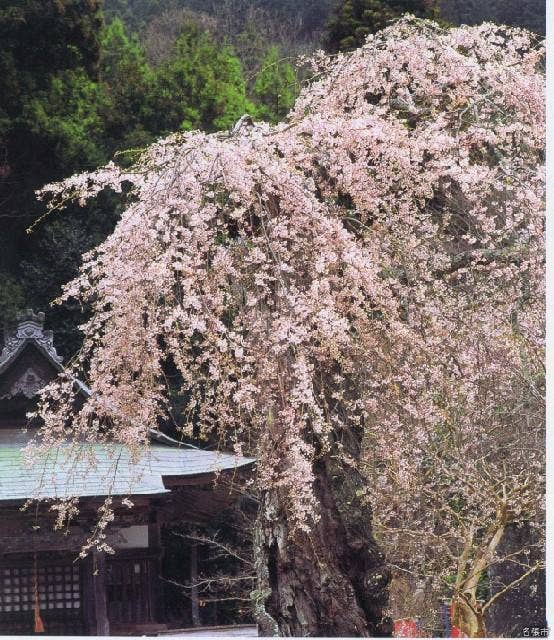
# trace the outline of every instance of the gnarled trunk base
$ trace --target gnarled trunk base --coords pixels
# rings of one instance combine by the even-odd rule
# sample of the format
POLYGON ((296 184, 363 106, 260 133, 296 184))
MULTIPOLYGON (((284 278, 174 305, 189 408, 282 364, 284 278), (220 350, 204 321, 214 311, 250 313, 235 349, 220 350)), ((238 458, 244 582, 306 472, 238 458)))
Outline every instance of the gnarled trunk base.
POLYGON ((309 533, 299 532, 291 540, 288 524, 276 493, 263 494, 257 525, 255 554, 260 584, 254 596, 261 635, 304 636, 391 636, 391 619, 383 619, 383 607, 387 604, 389 573, 372 534, 370 507, 360 499, 363 480, 352 468, 346 470, 329 456, 315 463, 316 484, 315 493, 320 505, 320 518, 309 533))
POLYGON ((454 600, 453 615, 453 624, 459 629, 468 637, 473 638, 482 638, 487 637, 487 633, 485 625, 484 615, 479 604, 475 601, 470 604, 460 598, 454 600))

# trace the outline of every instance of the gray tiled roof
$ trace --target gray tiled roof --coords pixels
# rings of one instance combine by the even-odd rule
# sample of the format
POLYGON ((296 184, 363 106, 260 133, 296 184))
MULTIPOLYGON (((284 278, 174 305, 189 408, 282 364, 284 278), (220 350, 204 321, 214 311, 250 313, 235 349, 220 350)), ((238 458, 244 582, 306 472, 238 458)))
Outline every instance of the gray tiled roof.
POLYGON ((58 498, 116 495, 153 495, 167 492, 162 479, 168 476, 185 477, 244 467, 254 462, 253 458, 238 457, 234 455, 188 448, 178 448, 152 443, 147 452, 137 462, 133 461, 129 452, 124 446, 116 444, 83 445, 83 449, 77 460, 70 453, 70 445, 61 445, 40 462, 31 467, 26 464, 20 444, 2 443, 0 447, 0 501, 21 501, 30 498, 58 498))
MULTIPOLYGON (((214 473, 246 466, 254 462, 254 458, 245 458, 229 454, 206 451, 178 442, 155 429, 149 429, 150 447, 139 460, 133 460, 128 449, 117 443, 82 445, 81 455, 75 455, 74 449, 68 445, 60 445, 45 458, 30 467, 25 461, 22 448, 35 432, 3 426, 0 430, 0 501, 23 501, 30 498, 59 498, 117 495, 154 495, 168 492, 162 480, 166 477, 182 477, 214 473)), ((17 328, 8 337, 0 354, 0 377, 10 369, 28 345, 32 345, 48 360, 55 370, 63 370, 60 357, 54 348, 52 332, 43 330, 45 315, 28 309, 19 315, 17 328)), ((86 397, 92 392, 82 381, 75 380, 77 387, 86 397)))

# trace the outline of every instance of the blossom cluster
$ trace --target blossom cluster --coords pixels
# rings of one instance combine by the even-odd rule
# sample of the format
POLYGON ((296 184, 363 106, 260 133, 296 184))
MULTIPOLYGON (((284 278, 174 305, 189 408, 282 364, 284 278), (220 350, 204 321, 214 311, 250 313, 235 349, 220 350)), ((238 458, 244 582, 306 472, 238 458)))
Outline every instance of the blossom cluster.
POLYGON ((246 123, 229 134, 177 133, 151 146, 133 168, 123 173, 114 165, 41 190, 55 207, 67 198, 88 199, 104 188, 126 190, 127 206, 112 236, 85 257, 78 277, 66 286, 61 300, 77 298, 92 314, 82 328, 85 342, 72 370, 48 389, 41 405, 45 447, 69 436, 90 440, 112 438, 139 454, 151 428, 167 411, 166 363, 177 367, 184 404, 180 428, 221 434, 225 441, 250 450, 258 457, 258 486, 279 493, 293 526, 306 529, 317 515, 313 462, 329 452, 341 456, 341 433, 364 432, 367 464, 387 469, 380 477, 392 511, 402 513, 414 484, 431 464, 434 474, 429 487, 455 491, 442 469, 456 468, 461 487, 471 483, 468 473, 478 473, 477 459, 489 461, 495 474, 508 459, 509 473, 542 475, 542 455, 519 457, 508 430, 533 428, 542 421, 520 408, 516 425, 512 398, 524 387, 532 397, 541 395, 544 306, 544 53, 527 32, 488 24, 444 30, 433 23, 408 18, 373 36, 354 54, 317 58, 319 75, 306 86, 285 122, 274 126, 246 123), (73 375, 85 376, 92 393, 82 406, 75 405, 73 375), (495 457, 489 450, 499 433, 505 434, 506 448, 495 457), (438 466, 436 453, 449 438, 451 456, 438 466))

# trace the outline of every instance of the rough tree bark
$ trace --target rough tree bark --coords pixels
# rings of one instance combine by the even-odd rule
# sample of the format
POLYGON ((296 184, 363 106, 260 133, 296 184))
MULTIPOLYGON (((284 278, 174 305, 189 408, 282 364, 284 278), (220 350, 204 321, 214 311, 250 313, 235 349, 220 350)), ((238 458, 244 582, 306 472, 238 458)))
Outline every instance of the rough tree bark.
POLYGON ((392 620, 383 617, 383 609, 388 599, 389 570, 372 534, 372 516, 370 506, 361 499, 364 484, 361 475, 351 467, 347 467, 331 452, 321 456, 313 465, 316 478, 315 493, 320 505, 320 518, 308 534, 302 532, 291 538, 285 511, 276 491, 262 495, 255 537, 255 557, 259 579, 258 589, 254 594, 255 606, 261 635, 302 636, 333 636, 384 637, 392 635, 392 620))

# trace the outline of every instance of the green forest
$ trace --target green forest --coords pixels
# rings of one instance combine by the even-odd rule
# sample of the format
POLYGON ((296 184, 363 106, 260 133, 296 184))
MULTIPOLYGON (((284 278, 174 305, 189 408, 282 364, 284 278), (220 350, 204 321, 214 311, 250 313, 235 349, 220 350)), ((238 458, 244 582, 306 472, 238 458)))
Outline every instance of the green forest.
MULTIPOLYGON (((34 192, 45 184, 114 160, 118 163, 131 162, 151 141, 177 130, 226 130, 246 112, 254 119, 275 122, 285 117, 306 75, 296 66, 297 57, 323 47, 332 52, 355 49, 370 34, 405 12, 458 24, 488 20, 527 27, 540 34, 545 30, 544 5, 541 1, 492 0, 488 2, 445 0, 440 4, 419 0, 306 0, 300 3, 287 0, 65 0, 7 0, 0 7, 0 207, 3 230, 0 240, 0 317, 5 325, 23 305, 47 310, 62 288, 75 274, 83 254, 109 235, 118 217, 120 202, 107 192, 98 203, 83 208, 72 206, 62 214, 44 216, 45 205, 37 200, 34 192)), ((81 310, 60 306, 49 309, 48 320, 60 333, 60 344, 65 357, 79 348, 76 327, 81 320, 81 310)))

